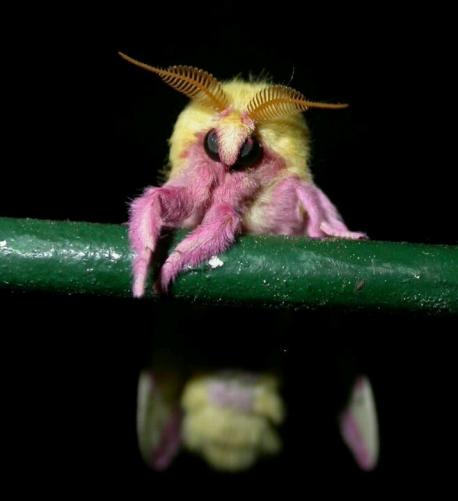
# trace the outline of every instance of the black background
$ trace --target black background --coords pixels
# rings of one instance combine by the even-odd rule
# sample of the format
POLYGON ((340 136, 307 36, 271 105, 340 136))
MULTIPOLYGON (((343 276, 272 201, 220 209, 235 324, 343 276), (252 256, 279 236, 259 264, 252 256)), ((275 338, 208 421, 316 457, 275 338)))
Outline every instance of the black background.
MULTIPOLYGON (((6 409, 13 422, 7 432, 14 442, 9 463, 25 478, 49 488, 58 476, 71 490, 95 484, 104 492, 117 492, 121 485, 154 495, 157 488, 213 491, 221 486, 296 489, 305 494, 310 486, 351 490, 403 484, 410 489, 444 485, 452 476, 455 429, 451 414, 455 384, 453 352, 455 319, 387 314, 357 315, 350 313, 289 315, 244 310, 211 312, 174 304, 157 308, 142 302, 3 293, 4 351, 11 402, 6 409), (137 375, 154 343, 169 346, 155 327, 178 310, 183 319, 169 345, 192 366, 196 348, 207 363, 268 367, 272 359, 285 370, 292 417, 285 432, 291 445, 282 459, 239 477, 222 477, 208 473, 197 460, 182 457, 163 477, 152 475, 140 462, 135 443, 135 388, 137 375), (337 358, 355 359, 357 369, 370 373, 380 408, 383 448, 380 469, 371 476, 359 473, 334 433, 331 411, 341 398, 334 392, 337 358), (224 339, 224 358, 217 340, 224 339)), ((455 201, 456 88, 453 74, 453 33, 448 24, 450 13, 439 10, 404 10, 388 6, 356 9, 317 8, 317 4, 262 6, 225 1, 207 5, 165 5, 144 11, 132 5, 98 11, 27 10, 3 21, 12 28, 4 45, 3 102, 4 145, 0 205, 1 216, 80 220, 119 223, 126 222, 128 202, 150 184, 160 183, 159 171, 167 156, 167 139, 186 100, 153 76, 127 64, 116 55, 118 49, 153 65, 189 64, 206 69, 221 79, 267 71, 277 83, 289 84, 315 100, 349 102, 349 110, 334 112, 314 110, 306 113, 313 137, 312 169, 316 181, 338 206, 350 228, 380 240, 455 244, 457 239, 455 201)))

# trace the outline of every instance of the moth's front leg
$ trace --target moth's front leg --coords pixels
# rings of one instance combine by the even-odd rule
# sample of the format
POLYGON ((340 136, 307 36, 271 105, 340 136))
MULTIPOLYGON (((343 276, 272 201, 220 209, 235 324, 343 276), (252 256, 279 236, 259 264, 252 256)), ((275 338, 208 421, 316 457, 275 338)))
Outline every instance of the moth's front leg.
POLYGON ((134 200, 130 207, 129 230, 129 241, 134 252, 133 265, 133 296, 138 297, 143 296, 151 259, 156 247, 161 230, 165 226, 177 226, 190 215, 193 206, 185 187, 171 186, 166 185, 160 188, 153 187, 147 188, 143 194, 134 200))
POLYGON ((241 218, 237 211, 230 205, 226 203, 221 203, 213 206, 208 210, 201 224, 188 236, 178 245, 163 265, 161 272, 161 287, 162 291, 166 292, 170 284, 180 272, 188 266, 193 267, 210 258, 228 249, 234 241, 241 228, 241 218))
POLYGON ((336 208, 325 194, 318 187, 313 184, 299 181, 297 187, 297 192, 299 200, 307 214, 308 218, 307 230, 306 231, 308 236, 318 238, 328 236, 350 239, 360 239, 367 238, 367 234, 360 232, 353 232, 348 229, 336 208))
POLYGON ((231 246, 242 227, 242 217, 245 201, 252 199, 259 186, 256 180, 242 172, 227 173, 213 193, 212 198, 212 203, 207 210, 201 224, 187 237, 178 245, 163 265, 161 272, 160 284, 163 292, 167 291, 169 285, 182 270, 189 266, 193 267, 210 258, 226 250, 231 246))

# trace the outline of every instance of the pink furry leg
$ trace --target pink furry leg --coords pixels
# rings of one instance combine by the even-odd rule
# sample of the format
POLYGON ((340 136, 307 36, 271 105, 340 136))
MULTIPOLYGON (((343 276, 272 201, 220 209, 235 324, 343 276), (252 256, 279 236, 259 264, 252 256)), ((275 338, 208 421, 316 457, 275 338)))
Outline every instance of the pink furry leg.
POLYGON ((353 232, 348 229, 336 208, 322 190, 315 186, 320 201, 326 215, 326 220, 321 223, 320 227, 327 235, 351 239, 362 239, 367 238, 367 234, 360 232, 353 232))
POLYGON ((210 208, 200 226, 198 227, 187 237, 179 244, 164 264, 161 271, 161 287, 162 291, 166 292, 170 284, 180 272, 187 266, 195 266, 211 257, 224 251, 232 244, 241 227, 241 219, 235 210, 229 204, 223 203, 214 206, 210 208))
POLYGON ((165 224, 170 225, 178 224, 190 214, 191 206, 185 191, 182 187, 165 186, 161 188, 149 188, 139 197, 134 200, 130 208, 129 229, 129 240, 134 251, 133 268, 133 296, 138 297, 143 296, 151 259, 154 251, 162 228, 165 224))
POLYGON ((297 189, 298 197, 308 215, 309 221, 307 228, 307 232, 308 236, 318 238, 329 236, 351 239, 358 239, 367 238, 366 234, 359 232, 353 232, 348 229, 337 210, 324 193, 317 187, 311 183, 299 182, 297 189))

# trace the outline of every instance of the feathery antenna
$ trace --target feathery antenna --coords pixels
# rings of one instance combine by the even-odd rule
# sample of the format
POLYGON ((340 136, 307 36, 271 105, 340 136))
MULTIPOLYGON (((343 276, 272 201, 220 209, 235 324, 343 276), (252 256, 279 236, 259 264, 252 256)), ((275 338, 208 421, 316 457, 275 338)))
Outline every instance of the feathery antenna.
POLYGON ((189 66, 171 66, 165 69, 160 68, 149 65, 134 59, 121 52, 117 52, 123 59, 136 66, 156 74, 160 76, 168 85, 192 99, 202 99, 202 102, 218 111, 222 111, 229 106, 229 100, 222 87, 221 83, 211 74, 203 70, 189 66))
POLYGON ((272 85, 258 92, 249 103, 247 107, 247 113, 255 122, 259 122, 273 119, 292 114, 292 113, 304 111, 310 108, 331 109, 342 109, 348 107, 348 104, 315 102, 307 100, 303 94, 296 90, 286 86, 280 85, 272 85))

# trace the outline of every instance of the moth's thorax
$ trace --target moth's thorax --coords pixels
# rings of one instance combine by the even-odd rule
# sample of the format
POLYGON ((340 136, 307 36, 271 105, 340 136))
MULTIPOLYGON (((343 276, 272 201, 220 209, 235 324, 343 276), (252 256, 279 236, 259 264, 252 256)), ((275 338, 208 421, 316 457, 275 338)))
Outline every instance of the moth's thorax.
POLYGON ((175 124, 173 132, 169 141, 170 147, 170 177, 172 178, 179 174, 188 164, 190 147, 202 141, 202 137, 213 128, 217 133, 221 147, 222 161, 230 165, 234 162, 241 145, 249 135, 255 133, 262 145, 266 148, 283 158, 285 167, 288 171, 306 179, 312 179, 308 168, 309 154, 309 131, 303 116, 299 113, 284 118, 266 121, 256 125, 246 114, 246 107, 252 98, 261 90, 269 85, 267 82, 246 82, 239 80, 233 80, 223 84, 224 91, 229 96, 231 103, 227 109, 221 112, 215 112, 204 106, 197 100, 191 101, 180 114, 175 124))

